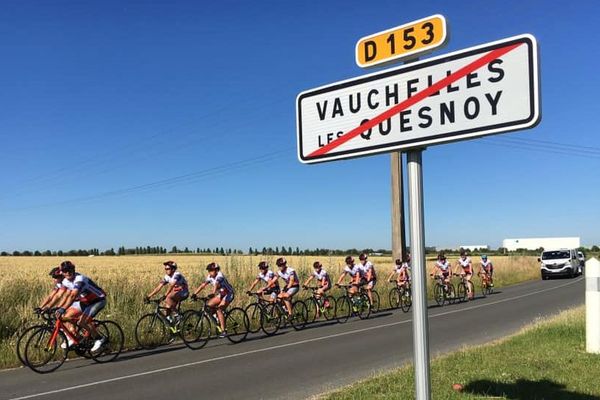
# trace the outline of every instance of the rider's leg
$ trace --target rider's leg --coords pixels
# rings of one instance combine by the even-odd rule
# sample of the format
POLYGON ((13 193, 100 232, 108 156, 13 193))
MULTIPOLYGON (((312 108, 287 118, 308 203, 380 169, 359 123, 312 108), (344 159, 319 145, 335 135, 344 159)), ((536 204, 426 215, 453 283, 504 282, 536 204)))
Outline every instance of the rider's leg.
POLYGON ((65 326, 69 332, 72 336, 76 336, 76 327, 75 323, 79 318, 81 314, 81 310, 77 304, 77 307, 74 303, 74 305, 68 308, 64 314, 62 318, 65 326))
POLYGON ((83 311, 79 320, 79 325, 83 328, 89 332, 92 338, 98 338, 98 333, 95 326, 92 322, 93 318, 104 308, 106 304, 106 299, 100 301, 93 304, 87 306, 83 311))
POLYGON ((230 303, 225 297, 219 304, 217 310, 217 315, 221 329, 224 333, 226 330, 225 319, 224 312, 230 303))

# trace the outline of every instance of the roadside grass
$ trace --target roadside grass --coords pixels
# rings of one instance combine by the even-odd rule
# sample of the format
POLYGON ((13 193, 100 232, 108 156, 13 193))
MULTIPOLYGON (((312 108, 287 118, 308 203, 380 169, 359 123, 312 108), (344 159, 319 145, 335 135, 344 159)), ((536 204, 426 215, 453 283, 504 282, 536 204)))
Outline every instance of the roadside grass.
MULTIPOLYGON (((553 318, 535 323, 513 336, 487 345, 473 346, 436 359, 431 363, 432 398, 436 400, 472 399, 567 400, 600 400, 600 386, 598 375, 600 368, 600 355, 585 354, 585 310, 583 306, 561 313, 553 318), (464 385, 462 392, 456 392, 451 387, 456 383, 464 385)), ((407 366, 389 373, 375 377, 320 397, 325 400, 392 399, 414 399, 414 370, 412 366, 407 366)))
MULTIPOLYGON (((236 296, 233 305, 244 307, 252 300, 244 294, 256 275, 258 262, 265 259, 274 267, 277 256, 255 256, 239 255, 225 256, 168 254, 159 256, 70 257, 80 272, 88 275, 108 292, 108 305, 100 315, 100 319, 111 319, 117 321, 124 330, 127 349, 135 347, 134 331, 135 325, 140 316, 152 310, 142 302, 143 297, 154 288, 164 273, 162 262, 171 258, 175 260, 191 287, 195 288, 205 276, 205 266, 214 260, 221 265, 223 271, 236 290, 236 296)), ((65 258, 53 257, 0 257, 0 301, 6 309, 0 315, 0 368, 19 366, 15 351, 16 340, 20 331, 36 322, 32 310, 51 289, 51 281, 47 274, 51 267, 57 265, 65 258)), ((539 268, 534 257, 494 257, 496 288, 520 282, 539 278, 539 268)), ((287 256, 288 264, 297 270, 302 282, 308 277, 312 270, 312 263, 319 258, 333 278, 337 279, 344 266, 344 257, 287 256)), ((388 293, 392 285, 384 281, 392 268, 392 257, 369 257, 376 267, 379 279, 377 287, 383 308, 389 307, 388 293)), ((194 303, 187 301, 182 304, 183 310, 195 307, 194 303)), ((301 291, 298 297, 303 299, 308 295, 307 291, 301 291)), ((428 273, 434 261, 427 259, 428 273)), ((334 288, 332 295, 339 296, 340 292, 334 288)))

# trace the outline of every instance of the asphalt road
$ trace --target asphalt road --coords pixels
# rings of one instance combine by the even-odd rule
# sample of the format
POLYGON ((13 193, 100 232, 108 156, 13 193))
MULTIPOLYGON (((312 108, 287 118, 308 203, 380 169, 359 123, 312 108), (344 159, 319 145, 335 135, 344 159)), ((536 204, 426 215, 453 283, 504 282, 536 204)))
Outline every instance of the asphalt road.
MULTIPOLYGON (((299 332, 289 330, 270 338, 259 336, 238 345, 232 345, 226 340, 215 341, 203 349, 194 352, 178 344, 148 352, 137 351, 124 354, 114 362, 101 365, 85 360, 68 361, 55 373, 40 375, 24 368, 0 372, 0 399, 62 399, 66 398, 105 399, 165 399, 169 398, 268 399, 291 399, 306 398, 368 377, 375 373, 404 364, 412 359, 412 334, 411 313, 405 314, 401 310, 390 312, 384 311, 364 321, 351 319, 345 324, 317 324, 299 332)), ((585 286, 582 278, 530 282, 500 289, 494 295, 467 303, 429 308, 430 343, 432 356, 468 345, 475 345, 508 335, 534 320, 583 303, 585 286)))

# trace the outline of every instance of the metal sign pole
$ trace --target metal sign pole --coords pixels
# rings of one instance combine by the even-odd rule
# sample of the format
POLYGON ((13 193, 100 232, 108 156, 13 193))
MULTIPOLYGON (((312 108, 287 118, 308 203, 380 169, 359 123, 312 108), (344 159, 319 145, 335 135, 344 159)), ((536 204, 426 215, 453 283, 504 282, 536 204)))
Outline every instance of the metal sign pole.
POLYGON ((429 333, 427 313, 427 305, 426 282, 427 277, 425 259, 424 218, 422 168, 422 149, 408 151, 407 155, 408 175, 409 207, 413 286, 413 340, 416 396, 416 400, 431 400, 431 389, 429 369, 429 333))

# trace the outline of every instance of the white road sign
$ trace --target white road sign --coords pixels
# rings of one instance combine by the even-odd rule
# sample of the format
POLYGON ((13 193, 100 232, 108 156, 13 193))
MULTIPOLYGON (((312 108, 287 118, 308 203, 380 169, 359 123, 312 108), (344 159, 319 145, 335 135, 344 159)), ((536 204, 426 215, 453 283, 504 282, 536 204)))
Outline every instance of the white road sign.
POLYGON ((332 84, 300 93, 297 98, 297 125, 298 155, 301 163, 313 163, 380 153, 393 150, 415 148, 532 127, 540 120, 539 103, 537 44, 533 36, 525 34, 444 55, 438 57, 332 84))

